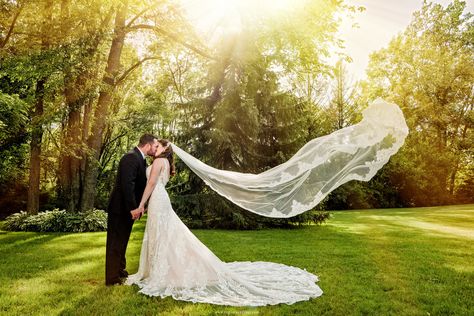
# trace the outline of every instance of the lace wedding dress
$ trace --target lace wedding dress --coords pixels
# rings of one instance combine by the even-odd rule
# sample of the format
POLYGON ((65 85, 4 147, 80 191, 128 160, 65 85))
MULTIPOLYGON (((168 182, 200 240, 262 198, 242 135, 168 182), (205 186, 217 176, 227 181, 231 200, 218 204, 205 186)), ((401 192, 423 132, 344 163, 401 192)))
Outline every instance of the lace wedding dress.
MULTIPOLYGON (((141 250, 139 268, 138 272, 128 277, 126 284, 136 284, 141 288, 140 292, 147 295, 163 297, 170 296, 177 300, 235 306, 253 306, 272 305, 282 303, 290 304, 320 296, 323 291, 314 283, 319 279, 315 275, 298 268, 270 262, 223 262, 192 234, 176 214, 173 209, 165 187, 169 177, 169 162, 163 158, 157 158, 163 160, 165 167, 164 171, 160 174, 155 188, 150 198, 148 206, 148 216, 141 250)), ((149 177, 150 167, 146 170, 149 177)))

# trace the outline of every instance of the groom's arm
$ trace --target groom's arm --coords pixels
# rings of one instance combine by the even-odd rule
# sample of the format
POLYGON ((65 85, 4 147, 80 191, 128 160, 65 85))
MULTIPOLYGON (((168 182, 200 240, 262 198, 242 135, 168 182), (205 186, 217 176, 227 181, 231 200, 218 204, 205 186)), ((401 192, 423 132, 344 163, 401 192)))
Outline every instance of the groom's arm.
POLYGON ((120 168, 121 172, 120 179, 121 183, 120 184, 122 192, 121 193, 123 200, 125 203, 125 209, 129 212, 137 208, 137 202, 135 198, 135 188, 137 176, 138 168, 138 162, 136 158, 131 155, 126 155, 121 159, 120 164, 120 168))

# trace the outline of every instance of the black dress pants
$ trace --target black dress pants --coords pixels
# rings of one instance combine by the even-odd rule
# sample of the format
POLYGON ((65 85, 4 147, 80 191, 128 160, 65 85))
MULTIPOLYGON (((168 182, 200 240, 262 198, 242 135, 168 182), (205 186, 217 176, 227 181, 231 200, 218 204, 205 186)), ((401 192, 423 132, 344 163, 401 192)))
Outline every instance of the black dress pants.
POLYGON ((130 214, 121 214, 109 213, 108 216, 107 239, 106 246, 106 265, 105 269, 106 275, 106 285, 116 284, 121 282, 120 278, 126 266, 126 261, 125 254, 134 221, 132 219, 130 214))

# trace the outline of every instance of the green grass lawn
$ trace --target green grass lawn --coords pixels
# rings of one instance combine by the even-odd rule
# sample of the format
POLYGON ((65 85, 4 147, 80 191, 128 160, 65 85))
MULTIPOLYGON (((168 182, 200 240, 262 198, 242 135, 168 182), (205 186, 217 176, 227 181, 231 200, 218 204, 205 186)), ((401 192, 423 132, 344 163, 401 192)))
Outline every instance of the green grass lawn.
MULTIPOLYGON (((474 315, 474 205, 444 207, 334 212, 330 221, 324 225, 291 230, 236 231, 212 230, 193 230, 195 234, 224 261, 271 261, 304 268, 320 277, 319 286, 325 291, 322 297, 294 304, 254 308, 244 307, 240 308, 181 302, 170 299, 151 298, 137 293, 137 287, 123 286, 105 287, 104 278, 105 233, 60 234, 54 233, 21 233, 0 231, 0 314, 19 315, 208 315, 393 315, 474 315)), ((129 272, 134 273, 137 269, 141 242, 145 221, 135 223, 127 254, 129 272)))

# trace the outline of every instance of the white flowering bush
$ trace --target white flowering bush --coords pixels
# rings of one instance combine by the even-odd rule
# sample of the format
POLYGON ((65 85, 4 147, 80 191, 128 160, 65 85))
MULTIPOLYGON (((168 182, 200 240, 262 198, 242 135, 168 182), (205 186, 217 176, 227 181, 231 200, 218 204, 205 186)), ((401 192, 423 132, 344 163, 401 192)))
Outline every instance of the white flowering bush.
POLYGON ((106 231, 107 227, 107 214, 105 211, 96 209, 90 211, 75 213, 67 212, 64 210, 55 209, 50 211, 41 212, 35 215, 30 215, 23 211, 11 215, 6 218, 3 224, 3 229, 9 231, 23 231, 46 232, 87 232, 106 231))

